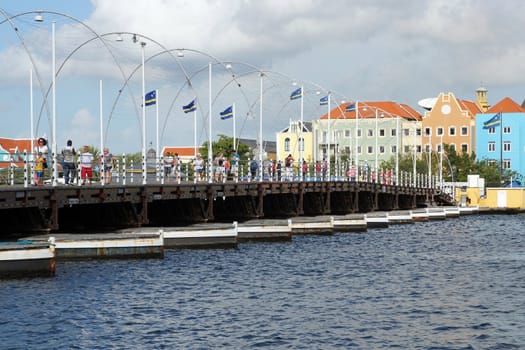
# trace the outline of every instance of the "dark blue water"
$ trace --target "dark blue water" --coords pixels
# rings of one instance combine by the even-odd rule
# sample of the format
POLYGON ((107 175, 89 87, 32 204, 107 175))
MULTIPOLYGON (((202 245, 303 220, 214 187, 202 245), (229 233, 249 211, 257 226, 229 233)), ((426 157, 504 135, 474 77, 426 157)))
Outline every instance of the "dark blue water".
POLYGON ((294 236, 291 243, 243 243, 238 249, 166 251, 165 259, 154 260, 58 262, 56 278, 0 281, 0 349, 7 349, 164 349, 435 349, 525 349, 525 216, 470 216, 438 222, 412 224, 373 230, 363 234, 343 233, 332 236, 294 236))

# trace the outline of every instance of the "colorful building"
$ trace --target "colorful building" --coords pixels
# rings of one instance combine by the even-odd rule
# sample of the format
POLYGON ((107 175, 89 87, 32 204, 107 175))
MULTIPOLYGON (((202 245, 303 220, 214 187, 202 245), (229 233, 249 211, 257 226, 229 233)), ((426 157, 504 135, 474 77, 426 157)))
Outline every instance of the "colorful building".
POLYGON ((352 164, 359 163, 359 165, 367 164, 373 166, 377 160, 379 166, 382 161, 389 161, 398 154, 415 154, 420 157, 421 151, 421 122, 422 116, 410 106, 390 101, 368 102, 356 102, 340 104, 317 120, 313 121, 312 126, 314 142, 314 152, 313 156, 316 161, 329 157, 337 162, 340 157, 344 157, 352 164))
POLYGON ((510 98, 506 97, 490 108, 484 113, 476 114, 476 155, 478 160, 486 159, 490 162, 501 164, 504 169, 511 169, 523 175, 525 174, 525 109, 510 98))
POLYGON ((484 112, 488 107, 487 98, 487 90, 483 88, 477 90, 477 101, 469 101, 457 99, 452 92, 439 94, 430 110, 425 113, 422 122, 424 151, 428 152, 431 150, 435 152, 440 152, 442 144, 447 144, 458 153, 464 152, 469 153, 476 151, 476 115, 484 112))
POLYGON ((289 126, 282 130, 276 134, 276 142, 277 160, 284 160, 290 153, 297 162, 299 162, 301 155, 306 162, 310 163, 314 161, 313 152, 312 122, 304 122, 301 129, 301 121, 294 121, 290 120, 289 126))

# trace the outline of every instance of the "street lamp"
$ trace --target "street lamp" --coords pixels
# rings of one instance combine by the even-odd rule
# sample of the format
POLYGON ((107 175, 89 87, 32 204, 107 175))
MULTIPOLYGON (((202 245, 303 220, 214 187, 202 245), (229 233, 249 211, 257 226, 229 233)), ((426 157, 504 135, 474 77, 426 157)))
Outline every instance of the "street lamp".
MULTIPOLYGON (((146 126, 145 91, 145 50, 146 42, 140 42, 141 50, 142 75, 142 94, 141 98, 142 102, 141 104, 142 108, 142 184, 146 185, 147 181, 146 150, 146 126)), ((136 34, 133 37, 133 41, 137 42, 136 34)))
MULTIPOLYGON (((52 20, 52 133, 51 137, 52 167, 52 186, 57 186, 58 173, 57 160, 57 153, 56 130, 56 53, 55 30, 56 22, 52 20)), ((43 22, 43 18, 41 14, 37 14, 34 19, 37 22, 43 22)))

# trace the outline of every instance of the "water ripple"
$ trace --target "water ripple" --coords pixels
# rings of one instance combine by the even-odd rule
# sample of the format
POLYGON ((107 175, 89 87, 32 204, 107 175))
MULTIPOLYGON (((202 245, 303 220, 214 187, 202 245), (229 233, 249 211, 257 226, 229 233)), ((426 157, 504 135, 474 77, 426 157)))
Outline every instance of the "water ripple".
POLYGON ((299 349, 525 349, 525 336, 521 328, 525 322, 525 243, 521 230, 525 217, 518 216, 473 216, 439 222, 419 223, 372 230, 365 234, 339 233, 333 236, 294 236, 292 242, 242 244, 236 249, 166 251, 164 260, 153 260, 58 262, 56 278, 0 281, 0 328, 3 334, 1 349, 47 349, 51 348, 92 349, 173 349, 299 349))

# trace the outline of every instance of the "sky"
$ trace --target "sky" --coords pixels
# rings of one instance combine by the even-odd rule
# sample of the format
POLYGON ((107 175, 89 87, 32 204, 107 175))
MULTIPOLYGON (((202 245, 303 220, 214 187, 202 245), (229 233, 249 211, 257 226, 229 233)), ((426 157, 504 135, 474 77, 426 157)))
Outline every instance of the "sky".
POLYGON ((331 92, 333 106, 344 101, 394 101, 408 104, 422 113, 417 101, 451 91, 459 99, 474 100, 476 88, 486 87, 491 106, 507 96, 521 104, 525 98, 525 43, 521 38, 525 2, 518 0, 493 1, 483 0, 366 0, 291 0, 287 1, 267 0, 111 0, 52 0, 2 0, 0 4, 0 60, 3 68, 0 80, 1 137, 25 138, 31 135, 31 118, 35 135, 51 137, 53 128, 52 79, 52 39, 51 22, 55 22, 56 81, 55 104, 56 139, 59 149, 70 138, 77 147, 85 144, 99 146, 102 140, 114 153, 139 152, 142 144, 142 52, 144 56, 144 91, 158 90, 158 104, 145 108, 146 142, 149 148, 158 146, 194 146, 220 134, 234 136, 233 120, 220 120, 219 112, 235 103, 235 137, 256 139, 261 132, 264 140, 275 141, 275 135, 293 120, 314 120, 326 112, 326 107, 319 105, 319 98, 331 92), (196 98, 197 112, 185 114, 180 108, 196 98), (289 96, 298 87, 303 87, 303 101, 290 101, 289 96), (39 10, 44 21, 34 22, 39 10))

